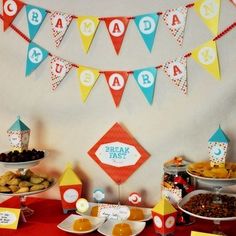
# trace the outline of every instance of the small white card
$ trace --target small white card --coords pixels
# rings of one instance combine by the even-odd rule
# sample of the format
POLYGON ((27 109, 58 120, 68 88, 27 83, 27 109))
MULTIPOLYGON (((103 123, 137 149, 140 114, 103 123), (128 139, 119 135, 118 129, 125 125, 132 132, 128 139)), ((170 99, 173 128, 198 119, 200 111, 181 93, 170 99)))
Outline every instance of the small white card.
POLYGON ((129 217, 130 213, 130 209, 126 206, 117 205, 107 204, 99 204, 98 211, 98 216, 103 217, 105 217, 109 219, 118 220, 125 220, 129 217))

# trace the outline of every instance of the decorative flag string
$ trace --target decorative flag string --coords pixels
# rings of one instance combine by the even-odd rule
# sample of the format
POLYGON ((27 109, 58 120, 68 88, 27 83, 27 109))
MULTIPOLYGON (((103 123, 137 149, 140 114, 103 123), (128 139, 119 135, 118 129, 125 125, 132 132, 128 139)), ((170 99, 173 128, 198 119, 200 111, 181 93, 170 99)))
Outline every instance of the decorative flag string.
POLYGON ((25 3, 19 0, 3 0, 3 13, 4 23, 3 25, 4 31, 8 28, 22 8, 25 6, 26 10, 29 35, 29 37, 32 41, 39 30, 48 13, 50 16, 51 30, 56 47, 59 47, 73 19, 76 20, 82 43, 83 50, 88 53, 99 25, 100 21, 104 21, 108 32, 117 55, 119 54, 130 20, 133 20, 149 52, 151 52, 153 47, 154 41, 160 18, 162 18, 169 30, 180 46, 183 44, 185 27, 187 17, 188 9, 193 8, 201 18, 208 28, 217 36, 220 8, 220 0, 214 0, 213 2, 206 0, 197 0, 193 3, 188 4, 180 7, 163 11, 132 16, 125 16, 117 17, 111 16, 107 17, 87 16, 78 16, 57 11, 53 11, 25 3))
MULTIPOLYGON (((218 40, 228 33, 236 27, 236 21, 227 27, 220 33, 218 35, 211 40, 216 41, 218 40)), ((10 24, 9 28, 10 27, 20 36, 26 41, 29 43, 33 42, 19 29, 13 24, 10 24)), ((187 53, 183 56, 187 58, 191 56, 193 54, 190 52, 188 53, 187 53)), ((163 65, 161 64, 154 67, 157 69, 163 68, 162 67, 163 65)), ((80 66, 74 63, 71 65, 76 68, 77 68, 80 66)), ((0 13, 0 18, 3 22, 4 21, 3 17, 0 13)), ((98 71, 101 73, 102 73, 106 72, 103 70, 98 71)), ((134 72, 132 71, 128 71, 129 74, 131 74, 134 72)), ((51 56, 53 55, 49 52, 48 51, 49 56, 51 56)))

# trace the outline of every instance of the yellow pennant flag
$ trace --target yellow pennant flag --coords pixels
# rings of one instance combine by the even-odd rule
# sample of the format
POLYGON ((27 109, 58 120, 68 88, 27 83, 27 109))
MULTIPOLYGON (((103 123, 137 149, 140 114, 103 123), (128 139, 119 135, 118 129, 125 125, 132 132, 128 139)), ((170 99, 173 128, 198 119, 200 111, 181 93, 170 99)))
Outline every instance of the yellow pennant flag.
POLYGON ((89 49, 95 34, 100 21, 99 20, 97 17, 91 16, 79 16, 77 22, 80 34, 83 44, 83 48, 86 53, 87 53, 89 49))
POLYGON ((194 4, 194 8, 199 15, 203 21, 212 32, 215 35, 219 34, 218 33, 219 16, 220 10, 220 1, 222 0, 196 0, 194 4))
POLYGON ((197 62, 217 79, 220 79, 220 73, 219 69, 218 56, 217 51, 216 42, 211 40, 200 46, 196 48, 192 51, 192 55, 191 55, 196 62, 197 60, 197 62))
POLYGON ((78 75, 79 79, 79 83, 81 96, 82 101, 85 102, 92 89, 96 82, 99 76, 100 75, 99 70, 94 69, 86 67, 80 66, 79 67, 77 70, 78 75))

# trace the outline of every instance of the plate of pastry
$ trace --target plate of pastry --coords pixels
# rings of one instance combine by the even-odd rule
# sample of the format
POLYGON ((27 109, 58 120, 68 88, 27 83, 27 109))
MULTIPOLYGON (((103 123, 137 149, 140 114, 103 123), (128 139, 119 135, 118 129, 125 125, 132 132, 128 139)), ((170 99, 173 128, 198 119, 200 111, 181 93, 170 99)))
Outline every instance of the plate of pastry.
POLYGON ((4 166, 5 168, 18 169, 27 169, 36 165, 44 158, 46 157, 47 153, 46 151, 45 151, 33 149, 31 150, 24 150, 21 152, 14 150, 16 151, 9 151, 0 153, 0 164, 4 166))
MULTIPOLYGON (((130 206, 126 206, 129 208, 130 212, 130 214, 127 220, 135 221, 139 221, 144 222, 149 220, 152 219, 152 215, 151 210, 153 209, 149 208, 138 207, 130 206)), ((108 206, 110 207, 112 213, 112 207, 117 208, 117 205, 113 204, 97 203, 91 203, 90 201, 89 206, 89 207, 87 211, 82 213, 77 210, 76 213, 83 215, 99 217, 104 217, 100 210, 103 208, 108 206)), ((111 215, 107 215, 107 217, 105 218, 111 219, 114 217, 111 215)))
POLYGON ((89 233, 96 230, 97 229, 104 223, 105 219, 105 218, 96 217, 88 216, 81 216, 76 214, 72 214, 69 216, 59 224, 56 226, 60 229, 64 231, 69 233, 80 234, 84 234, 89 233))
POLYGON ((223 181, 236 180, 236 163, 230 162, 226 162, 224 167, 220 167, 216 166, 212 167, 210 164, 210 161, 204 161, 206 162, 201 162, 191 163, 187 168, 187 173, 192 176, 203 180, 214 180, 223 181))
POLYGON ((98 232, 102 234, 102 235, 109 236, 113 235, 114 236, 125 235, 134 236, 139 234, 144 230, 146 223, 147 222, 128 221, 127 221, 108 220, 105 223, 98 228, 98 232))
POLYGON ((55 179, 43 174, 37 174, 28 169, 25 173, 22 173, 18 171, 14 172, 10 171, 6 171, 1 177, 0 175, 0 194, 9 196, 13 196, 30 195, 42 192, 47 190, 53 186, 55 185, 56 181, 55 179))

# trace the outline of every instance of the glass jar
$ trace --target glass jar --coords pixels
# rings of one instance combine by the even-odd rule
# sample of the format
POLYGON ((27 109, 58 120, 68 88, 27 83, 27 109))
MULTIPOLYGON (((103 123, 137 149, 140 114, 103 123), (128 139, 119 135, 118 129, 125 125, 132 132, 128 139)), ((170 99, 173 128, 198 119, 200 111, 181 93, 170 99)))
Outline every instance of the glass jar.
POLYGON ((162 195, 166 197, 176 208, 178 212, 176 223, 180 225, 187 225, 191 223, 193 223, 192 222, 189 215, 179 210, 177 206, 178 202, 186 195, 194 189, 192 182, 191 176, 186 172, 186 169, 190 162, 186 161, 181 157, 175 157, 174 159, 164 164, 164 173, 162 185, 162 195))

